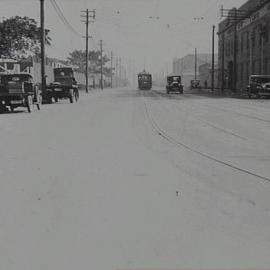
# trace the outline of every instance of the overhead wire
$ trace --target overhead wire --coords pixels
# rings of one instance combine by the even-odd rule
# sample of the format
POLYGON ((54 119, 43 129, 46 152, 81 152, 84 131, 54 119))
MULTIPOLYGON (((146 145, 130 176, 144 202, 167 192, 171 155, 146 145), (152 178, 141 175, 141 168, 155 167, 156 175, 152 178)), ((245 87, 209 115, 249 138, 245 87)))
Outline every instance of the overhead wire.
MULTIPOLYGON (((56 0, 50 0, 52 6, 60 19, 67 28, 73 33, 77 36, 81 38, 84 36, 78 32, 69 22, 66 18, 62 11, 60 7, 57 3, 56 0)), ((94 48, 97 49, 98 47, 94 37, 92 36, 90 39, 92 42, 94 48)))
POLYGON ((72 32, 76 35, 81 38, 82 36, 83 35, 79 33, 69 22, 64 15, 61 9, 57 3, 56 0, 50 0, 50 2, 52 5, 58 16, 65 26, 72 32))

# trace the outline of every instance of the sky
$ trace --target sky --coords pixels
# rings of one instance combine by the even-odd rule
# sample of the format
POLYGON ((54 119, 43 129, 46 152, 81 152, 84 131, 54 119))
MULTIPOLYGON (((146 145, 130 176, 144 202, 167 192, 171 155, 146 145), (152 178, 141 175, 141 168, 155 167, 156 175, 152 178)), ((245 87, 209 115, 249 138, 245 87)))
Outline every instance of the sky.
MULTIPOLYGON (((226 8, 238 7, 243 4, 245 0, 125 0, 55 0, 67 20, 75 31, 73 31, 62 22, 56 12, 50 0, 45 0, 45 20, 46 28, 50 29, 50 35, 52 39, 52 46, 45 49, 48 56, 62 59, 66 59, 70 52, 76 49, 85 49, 85 40, 79 36, 85 35, 85 25, 82 21, 82 11, 87 9, 91 10, 96 9, 96 21, 90 24, 89 32, 92 37, 90 41, 90 49, 99 49, 99 40, 103 40, 105 53, 109 55, 112 50, 114 57, 120 57, 124 66, 137 72, 145 68, 151 72, 159 72, 164 69, 171 70, 173 58, 178 58, 193 53, 196 47, 199 53, 211 53, 211 46, 212 24, 217 26, 220 21, 220 9, 222 5, 226 8)), ((0 20, 16 15, 33 17, 39 22, 39 0, 0 0, 0 20)))

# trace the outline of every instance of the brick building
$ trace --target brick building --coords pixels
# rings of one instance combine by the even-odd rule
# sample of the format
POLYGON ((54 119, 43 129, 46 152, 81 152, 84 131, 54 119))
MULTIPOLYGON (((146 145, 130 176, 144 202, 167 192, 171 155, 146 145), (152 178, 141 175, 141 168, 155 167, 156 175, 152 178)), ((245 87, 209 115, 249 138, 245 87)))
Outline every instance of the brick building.
POLYGON ((231 89, 235 91, 247 86, 249 77, 252 74, 257 75, 270 74, 270 41, 269 39, 270 29, 269 25, 270 21, 270 0, 249 0, 238 9, 234 8, 228 13, 228 17, 223 20, 219 25, 218 35, 219 37, 219 50, 218 67, 219 73, 218 75, 219 87, 231 89))

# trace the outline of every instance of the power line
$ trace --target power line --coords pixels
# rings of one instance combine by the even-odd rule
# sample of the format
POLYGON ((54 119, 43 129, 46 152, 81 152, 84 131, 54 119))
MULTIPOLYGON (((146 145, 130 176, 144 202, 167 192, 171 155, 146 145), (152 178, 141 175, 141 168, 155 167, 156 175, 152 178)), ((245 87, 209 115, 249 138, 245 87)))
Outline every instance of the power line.
POLYGON ((72 32, 76 35, 81 38, 82 36, 78 31, 74 29, 74 28, 69 22, 64 15, 61 9, 57 3, 56 0, 50 0, 51 3, 54 9, 61 20, 66 27, 72 32))
POLYGON ((54 8, 62 22, 67 26, 70 30, 71 31, 78 36, 82 37, 80 36, 82 35, 78 33, 68 21, 65 17, 62 11, 61 10, 61 9, 55 0, 51 0, 51 2, 54 8))

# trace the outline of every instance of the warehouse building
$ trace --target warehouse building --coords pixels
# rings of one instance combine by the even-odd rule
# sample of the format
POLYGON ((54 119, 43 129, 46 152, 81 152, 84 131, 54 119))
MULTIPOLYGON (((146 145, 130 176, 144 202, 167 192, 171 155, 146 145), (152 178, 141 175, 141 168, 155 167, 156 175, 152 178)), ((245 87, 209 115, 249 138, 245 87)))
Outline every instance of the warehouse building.
POLYGON ((227 88, 236 91, 247 86, 250 75, 259 75, 270 74, 270 41, 269 39, 270 29, 269 25, 270 21, 270 0, 249 0, 238 9, 234 8, 227 12, 226 11, 222 14, 226 17, 219 25, 218 35, 219 37, 219 50, 218 67, 219 73, 218 75, 219 87, 223 89, 227 88))

